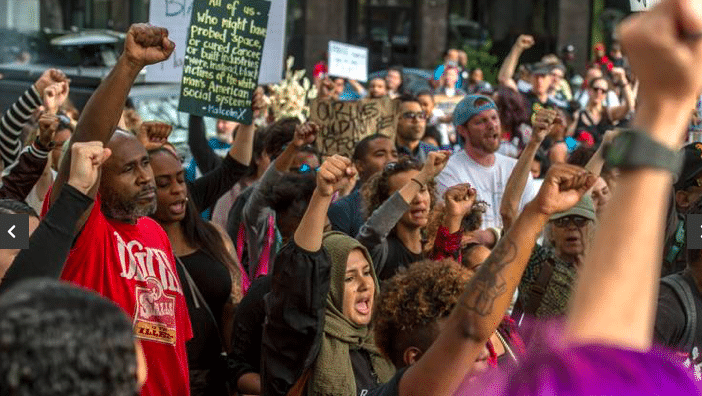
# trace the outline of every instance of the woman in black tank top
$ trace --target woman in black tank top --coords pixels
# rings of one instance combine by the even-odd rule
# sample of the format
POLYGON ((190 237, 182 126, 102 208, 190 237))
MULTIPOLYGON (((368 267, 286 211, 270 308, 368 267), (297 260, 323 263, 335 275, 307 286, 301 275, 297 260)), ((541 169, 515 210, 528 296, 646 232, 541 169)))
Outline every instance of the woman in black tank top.
POLYGON ((575 122, 574 137, 577 139, 580 134, 586 132, 591 134, 597 144, 601 141, 606 131, 611 129, 622 119, 626 117, 633 105, 633 93, 625 77, 619 77, 624 85, 623 90, 625 98, 623 105, 606 107, 604 101, 610 89, 610 82, 602 76, 589 81, 588 90, 589 98, 586 107, 577 112, 575 116, 575 122))
MULTIPOLYGON (((228 351, 230 321, 233 316, 233 307, 241 298, 240 274, 231 242, 226 233, 200 217, 204 202, 215 202, 221 194, 214 196, 216 191, 226 192, 238 180, 236 176, 225 182, 220 178, 213 178, 211 182, 186 185, 181 161, 168 149, 163 148, 149 151, 156 182, 158 205, 156 211, 151 217, 163 227, 169 237, 177 263, 176 267, 187 305, 193 330, 193 338, 186 343, 190 376, 191 395, 208 395, 223 396, 228 395, 226 366, 223 351, 228 351)), ((225 170, 243 175, 246 167, 227 158, 223 163, 225 170)))

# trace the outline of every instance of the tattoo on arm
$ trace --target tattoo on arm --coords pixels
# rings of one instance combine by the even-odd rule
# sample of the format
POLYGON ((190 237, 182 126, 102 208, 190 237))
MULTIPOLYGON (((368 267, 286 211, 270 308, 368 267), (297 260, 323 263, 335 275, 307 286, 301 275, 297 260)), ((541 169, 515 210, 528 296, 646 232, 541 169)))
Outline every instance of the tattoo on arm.
POLYGON ((504 238, 498 244, 487 259, 480 267, 477 273, 469 283, 468 288, 460 298, 459 304, 470 312, 473 312, 480 316, 488 316, 493 312, 495 300, 507 291, 507 285, 504 276, 503 271, 510 263, 514 261, 517 255, 517 248, 515 243, 509 238, 504 238))

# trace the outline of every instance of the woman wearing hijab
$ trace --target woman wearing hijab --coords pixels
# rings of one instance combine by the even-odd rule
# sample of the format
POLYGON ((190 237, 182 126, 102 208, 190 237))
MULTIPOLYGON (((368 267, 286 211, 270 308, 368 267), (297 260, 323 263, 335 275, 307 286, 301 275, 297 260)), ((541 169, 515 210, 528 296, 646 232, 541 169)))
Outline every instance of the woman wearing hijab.
POLYGON ((382 357, 374 342, 370 325, 374 302, 378 295, 378 283, 368 251, 355 239, 338 232, 324 234, 326 214, 334 193, 344 187, 355 174, 350 159, 336 155, 324 162, 317 174, 317 185, 307 210, 294 235, 293 241, 284 247, 279 254, 273 272, 273 291, 265 298, 268 309, 262 344, 262 395, 333 395, 352 396, 374 388, 390 379, 394 372, 391 363, 382 357))

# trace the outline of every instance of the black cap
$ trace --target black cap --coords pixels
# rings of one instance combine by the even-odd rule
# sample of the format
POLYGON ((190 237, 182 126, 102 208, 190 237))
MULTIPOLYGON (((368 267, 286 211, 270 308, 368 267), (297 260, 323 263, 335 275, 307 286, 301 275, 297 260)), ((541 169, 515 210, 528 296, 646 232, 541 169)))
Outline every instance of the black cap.
POLYGON ((697 184, 696 180, 697 180, 702 172, 702 143, 698 142, 694 142, 683 147, 684 162, 682 170, 674 186, 676 191, 686 189, 697 184))
POLYGON ((531 74, 536 75, 545 75, 550 74, 553 68, 553 66, 542 62, 537 62, 539 63, 534 63, 531 68, 531 74))

